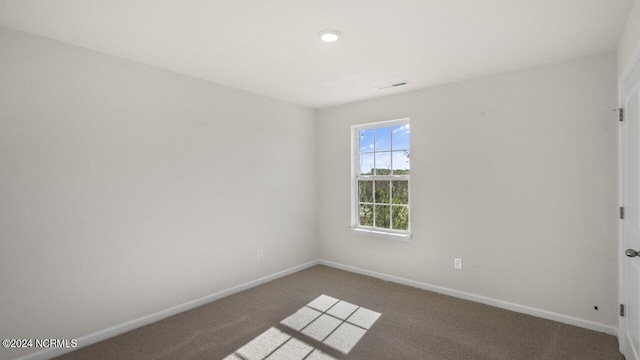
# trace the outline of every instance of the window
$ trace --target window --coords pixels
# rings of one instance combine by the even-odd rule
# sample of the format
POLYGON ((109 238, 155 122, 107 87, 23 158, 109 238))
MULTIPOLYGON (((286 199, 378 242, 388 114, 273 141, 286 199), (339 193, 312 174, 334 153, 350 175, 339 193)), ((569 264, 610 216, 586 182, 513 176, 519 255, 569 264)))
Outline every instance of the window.
POLYGON ((354 230, 393 235, 408 236, 410 229, 410 126, 409 119, 403 119, 362 125, 352 126, 353 145, 352 186, 352 226, 354 230))

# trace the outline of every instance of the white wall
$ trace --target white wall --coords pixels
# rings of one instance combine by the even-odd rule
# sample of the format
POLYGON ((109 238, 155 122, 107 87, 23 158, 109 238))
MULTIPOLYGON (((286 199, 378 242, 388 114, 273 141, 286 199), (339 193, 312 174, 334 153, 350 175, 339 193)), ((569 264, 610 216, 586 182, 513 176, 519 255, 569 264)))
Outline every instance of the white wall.
POLYGON ((640 47, 640 1, 635 0, 629 14, 617 49, 618 66, 618 75, 621 76, 626 69, 631 66, 629 63, 633 56, 635 51, 640 47))
POLYGON ((617 153, 616 89, 616 56, 609 53, 510 73, 343 105, 319 111, 320 217, 321 256, 327 260, 584 319, 610 326, 616 326, 617 292, 617 153), (412 240, 407 242, 354 235, 348 231, 350 220, 350 125, 405 117, 411 117, 412 163, 412 240), (464 258, 464 269, 460 272, 453 269, 453 257, 464 258))
MULTIPOLYGON (((78 337, 320 257, 333 261, 611 325, 617 322, 616 226, 616 128, 616 55, 606 54, 469 81, 316 111, 0 27, 0 338, 78 337), (349 232, 350 125, 406 117, 412 118, 412 210, 414 235, 410 243, 355 235, 349 232), (464 271, 453 271, 453 257, 464 258, 464 271), (255 258, 257 249, 265 250, 265 259, 259 263, 255 258)), ((1 350, 0 360, 24 353, 1 350)))
MULTIPOLYGON (((0 338, 75 338, 318 258, 316 231, 316 114, 314 110, 194 79, 148 66, 0 27, 0 338), (264 261, 256 261, 256 250, 264 249, 264 261)), ((23 353, 1 350, 0 359, 8 359, 23 353)))

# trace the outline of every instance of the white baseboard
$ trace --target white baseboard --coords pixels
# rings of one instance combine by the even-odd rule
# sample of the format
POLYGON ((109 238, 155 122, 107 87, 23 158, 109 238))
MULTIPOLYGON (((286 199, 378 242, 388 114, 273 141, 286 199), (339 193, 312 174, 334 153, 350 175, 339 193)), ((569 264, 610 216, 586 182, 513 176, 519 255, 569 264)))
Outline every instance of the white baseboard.
POLYGON ((544 310, 487 297, 443 287, 386 274, 363 269, 326 260, 321 259, 318 263, 331 267, 388 281, 439 293, 492 306, 555 321, 617 336, 617 328, 612 326, 583 319, 544 310))
POLYGON ((223 290, 167 309, 116 325, 112 327, 90 334, 78 338, 78 348, 51 348, 32 353, 17 358, 14 360, 34 360, 49 359, 110 338, 180 313, 254 287, 308 268, 318 264, 320 260, 315 260, 276 273, 223 290))
POLYGON ((312 261, 251 281, 148 315, 78 338, 78 348, 57 348, 45 349, 16 358, 15 360, 40 360, 49 359, 110 338, 211 302, 311 267, 319 264, 400 284, 431 291, 455 297, 530 315, 617 336, 617 328, 607 325, 583 319, 517 304, 456 290, 399 277, 363 269, 326 260, 321 259, 312 261))

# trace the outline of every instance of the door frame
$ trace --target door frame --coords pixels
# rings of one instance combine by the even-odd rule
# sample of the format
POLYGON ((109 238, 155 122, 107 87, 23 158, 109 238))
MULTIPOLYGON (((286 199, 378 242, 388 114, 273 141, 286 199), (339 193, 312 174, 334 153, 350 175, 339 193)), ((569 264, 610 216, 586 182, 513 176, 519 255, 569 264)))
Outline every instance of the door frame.
MULTIPOLYGON (((618 128, 618 202, 619 206, 623 206, 624 195, 625 175, 626 175, 624 165, 626 159, 626 155, 624 151, 626 144, 626 121, 620 122, 616 119, 619 125, 618 128)), ((618 78, 618 110, 624 106, 624 85, 632 73, 636 66, 640 66, 640 42, 636 47, 627 63, 618 78)), ((618 253, 617 257, 618 263, 618 303, 621 305, 626 297, 626 289, 624 285, 625 280, 623 263, 625 250, 623 240, 623 232, 621 231, 623 219, 618 219, 618 253)), ((617 336, 619 344, 619 348, 622 353, 626 344, 626 338, 623 331, 624 326, 627 320, 627 316, 619 317, 617 336)))

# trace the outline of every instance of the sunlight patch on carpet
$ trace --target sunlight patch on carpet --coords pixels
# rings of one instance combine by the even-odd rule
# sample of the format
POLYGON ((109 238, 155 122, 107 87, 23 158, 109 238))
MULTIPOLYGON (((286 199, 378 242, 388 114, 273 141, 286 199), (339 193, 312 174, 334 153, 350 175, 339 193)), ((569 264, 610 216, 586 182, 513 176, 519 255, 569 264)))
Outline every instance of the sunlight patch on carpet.
POLYGON ((274 327, 270 328, 231 354, 224 358, 224 360, 315 360, 337 360, 333 357, 324 353, 310 345, 274 327))
POLYGON ((281 323, 345 354, 349 353, 352 349, 366 333, 382 314, 323 294, 309 303, 294 314, 285 319, 281 323))
MULTIPOLYGON (((323 294, 280 322, 286 326, 344 354, 348 354, 378 319, 382 314, 323 294)), ((223 360, 336 360, 334 357, 274 327, 267 330, 228 356, 223 360)))
POLYGON ((272 327, 239 349, 233 354, 224 359, 226 360, 237 359, 238 357, 247 360, 262 360, 286 343, 292 337, 276 328, 272 327))

